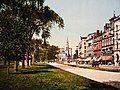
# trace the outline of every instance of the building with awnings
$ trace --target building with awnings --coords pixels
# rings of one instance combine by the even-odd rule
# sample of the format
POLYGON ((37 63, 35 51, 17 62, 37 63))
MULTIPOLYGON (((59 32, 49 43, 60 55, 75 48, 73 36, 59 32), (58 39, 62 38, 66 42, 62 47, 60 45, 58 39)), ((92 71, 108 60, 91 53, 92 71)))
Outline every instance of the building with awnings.
POLYGON ((102 36, 102 57, 103 63, 108 64, 106 63, 112 62, 114 64, 113 58, 114 54, 113 50, 114 46, 114 29, 110 28, 112 27, 110 23, 106 23, 104 26, 103 36, 102 34, 103 38, 102 36))
POLYGON ((98 58, 102 55, 101 51, 102 47, 102 31, 98 30, 96 30, 98 31, 94 33, 93 40, 94 40, 93 43, 93 47, 94 55, 97 59, 98 58))
POLYGON ((115 65, 119 65, 120 67, 120 14, 119 16, 115 16, 114 14, 114 18, 112 18, 111 17, 110 22, 113 23, 114 33, 114 59, 115 65))
POLYGON ((94 38, 93 40, 94 33, 91 33, 87 35, 86 43, 87 45, 86 57, 86 61, 88 61, 88 62, 92 59, 90 58, 94 56, 93 48, 93 44, 94 38))
POLYGON ((102 55, 102 60, 112 60, 113 59, 111 55, 104 55, 103 57, 102 55))
POLYGON ((80 41, 78 47, 79 51, 78 49, 79 53, 78 51, 79 55, 79 56, 82 60, 83 58, 86 59, 86 54, 87 46, 86 41, 87 37, 84 37, 80 36, 80 41))

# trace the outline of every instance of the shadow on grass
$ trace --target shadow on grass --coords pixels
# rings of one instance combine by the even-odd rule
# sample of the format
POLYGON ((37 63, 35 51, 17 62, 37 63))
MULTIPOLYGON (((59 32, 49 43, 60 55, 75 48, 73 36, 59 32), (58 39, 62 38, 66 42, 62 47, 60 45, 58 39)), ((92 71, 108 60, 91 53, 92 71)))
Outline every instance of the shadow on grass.
MULTIPOLYGON (((46 64, 36 64, 31 67, 21 70, 20 70, 17 72, 12 72, 9 74, 35 74, 43 72, 52 72, 51 68, 52 69, 59 69, 57 68, 56 68, 50 65, 46 64)), ((2 66, 2 70, 1 68, 0 73, 4 73, 2 74, 6 73, 6 67, 2 66), (5 69, 5 70, 4 71, 4 69, 5 69)))
POLYGON ((58 69, 54 67, 49 65, 43 65, 45 64, 41 65, 37 65, 35 66, 39 66, 40 69, 58 69))
POLYGON ((43 73, 54 72, 49 70, 52 69, 58 69, 54 67, 46 64, 41 64, 39 65, 34 65, 34 66, 27 69, 26 70, 22 70, 18 72, 12 73, 10 74, 33 74, 42 73, 45 72, 43 73))
POLYGON ((105 84, 110 85, 112 86, 120 89, 120 82, 118 81, 110 81, 108 82, 104 82, 105 84))
POLYGON ((34 74, 43 73, 44 72, 45 73, 52 72, 54 71, 42 70, 32 70, 30 71, 22 71, 11 73, 12 74, 34 74))

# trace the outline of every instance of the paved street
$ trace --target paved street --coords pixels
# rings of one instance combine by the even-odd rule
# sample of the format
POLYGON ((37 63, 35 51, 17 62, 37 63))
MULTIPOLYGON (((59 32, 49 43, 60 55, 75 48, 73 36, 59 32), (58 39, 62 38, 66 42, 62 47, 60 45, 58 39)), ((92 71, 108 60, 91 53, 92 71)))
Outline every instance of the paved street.
MULTIPOLYGON (((112 69, 116 69, 120 70, 120 66, 110 65, 99 65, 99 68, 106 68, 110 69, 108 68, 112 69)), ((91 67, 93 65, 85 64, 77 64, 78 66, 82 66, 91 67)), ((64 62, 64 64, 75 65, 76 65, 76 62, 72 62, 70 63, 64 62)))
POLYGON ((51 65, 66 71, 73 73, 77 75, 82 76, 89 79, 97 81, 103 83, 110 85, 111 85, 120 89, 120 73, 118 72, 111 72, 105 71, 95 70, 87 69, 76 67, 74 67, 66 65, 55 63, 48 63, 51 65))

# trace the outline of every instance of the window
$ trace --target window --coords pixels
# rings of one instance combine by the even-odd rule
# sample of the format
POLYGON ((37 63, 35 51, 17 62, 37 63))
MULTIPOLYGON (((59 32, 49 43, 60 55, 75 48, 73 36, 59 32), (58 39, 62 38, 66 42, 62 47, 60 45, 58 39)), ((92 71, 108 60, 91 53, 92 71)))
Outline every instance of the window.
POLYGON ((118 39, 118 33, 116 33, 116 39, 118 39))
POLYGON ((116 41, 117 47, 118 50, 118 41, 116 41))
POLYGON ((91 43, 88 43, 88 46, 91 46, 91 43))
POLYGON ((110 38, 110 44, 112 44, 112 38, 110 38))
POLYGON ((114 43, 114 37, 112 43, 113 45, 114 43))
POLYGON ((88 55, 91 56, 91 54, 88 55))
POLYGON ((86 54, 84 54, 84 57, 86 57, 86 54))
POLYGON ((116 25, 116 30, 118 30, 118 25, 116 25))

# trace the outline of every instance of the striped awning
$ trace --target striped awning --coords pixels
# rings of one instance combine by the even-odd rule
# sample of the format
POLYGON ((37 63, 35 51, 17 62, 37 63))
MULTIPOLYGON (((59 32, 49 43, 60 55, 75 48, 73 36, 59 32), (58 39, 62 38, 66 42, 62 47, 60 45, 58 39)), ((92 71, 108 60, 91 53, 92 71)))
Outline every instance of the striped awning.
POLYGON ((102 56, 102 60, 112 60, 112 56, 102 56))

